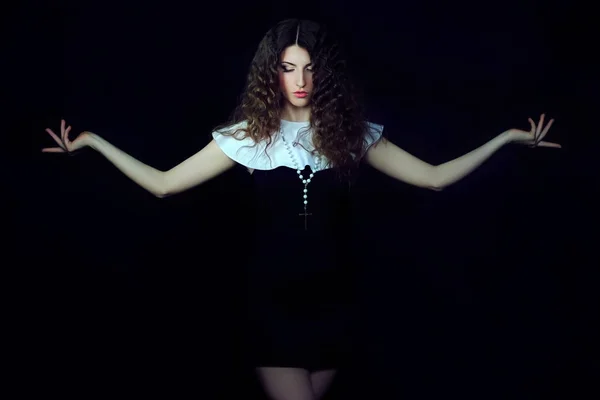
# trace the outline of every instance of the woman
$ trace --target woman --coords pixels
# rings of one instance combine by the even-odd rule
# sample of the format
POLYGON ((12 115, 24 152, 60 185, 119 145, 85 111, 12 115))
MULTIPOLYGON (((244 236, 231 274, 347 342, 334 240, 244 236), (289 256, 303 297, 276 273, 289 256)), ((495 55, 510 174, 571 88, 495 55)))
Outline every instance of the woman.
POLYGON ((280 22, 265 34, 251 63, 246 86, 240 103, 230 121, 212 131, 213 140, 197 153, 168 171, 160 171, 133 158, 94 133, 84 131, 72 142, 69 138, 70 126, 65 129, 65 120, 61 121, 61 137, 46 129, 59 146, 41 150, 45 152, 72 153, 87 146, 97 150, 133 181, 160 198, 182 192, 210 180, 238 164, 246 168, 254 181, 256 205, 256 228, 252 248, 254 252, 249 270, 248 313, 248 336, 249 360, 267 394, 273 399, 319 400, 329 387, 338 369, 346 364, 352 348, 358 313, 353 290, 351 246, 352 238, 349 234, 347 202, 350 184, 362 160, 381 172, 406 183, 433 190, 441 190, 472 172, 504 144, 515 142, 529 145, 559 148, 558 144, 541 141, 546 135, 553 121, 544 126, 544 114, 537 125, 530 119, 531 131, 509 129, 470 153, 441 165, 433 166, 414 157, 382 137, 383 127, 364 120, 362 105, 352 85, 338 44, 322 26, 310 21, 291 19, 280 22))

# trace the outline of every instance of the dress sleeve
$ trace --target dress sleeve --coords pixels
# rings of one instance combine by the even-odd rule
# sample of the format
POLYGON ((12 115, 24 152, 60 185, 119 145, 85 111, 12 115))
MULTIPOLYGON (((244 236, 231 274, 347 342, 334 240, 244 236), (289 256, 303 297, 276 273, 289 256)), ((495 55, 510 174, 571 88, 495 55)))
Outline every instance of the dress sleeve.
POLYGON ((379 140, 382 136, 382 134, 384 127, 383 125, 377 124, 371 122, 367 122, 370 129, 369 133, 366 138, 367 140, 367 144, 366 149, 370 148, 370 146, 379 140))
POLYGON ((257 156, 261 150, 261 146, 257 146, 250 136, 243 139, 244 131, 239 131, 231 136, 230 133, 234 133, 238 129, 243 129, 247 126, 246 121, 218 130, 212 131, 212 136, 219 147, 227 156, 239 164, 251 168, 263 168, 258 159, 257 161, 257 156), (228 135, 223 135, 224 132, 228 135))

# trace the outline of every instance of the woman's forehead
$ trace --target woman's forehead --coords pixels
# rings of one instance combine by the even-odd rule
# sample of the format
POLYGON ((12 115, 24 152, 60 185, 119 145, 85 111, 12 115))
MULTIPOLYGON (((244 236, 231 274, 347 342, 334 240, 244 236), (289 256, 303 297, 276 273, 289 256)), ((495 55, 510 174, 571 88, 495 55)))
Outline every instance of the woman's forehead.
POLYGON ((310 55, 305 49, 295 45, 287 47, 282 53, 281 58, 281 62, 288 62, 297 65, 305 65, 311 63, 310 55))

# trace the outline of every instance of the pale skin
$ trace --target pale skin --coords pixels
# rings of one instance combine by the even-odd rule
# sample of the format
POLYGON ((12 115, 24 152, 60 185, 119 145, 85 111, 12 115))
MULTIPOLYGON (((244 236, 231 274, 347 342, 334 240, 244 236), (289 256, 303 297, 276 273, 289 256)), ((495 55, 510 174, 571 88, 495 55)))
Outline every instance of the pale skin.
MULTIPOLYGON (((509 129, 478 148, 460 157, 439 165, 433 165, 421 160, 383 138, 370 147, 365 156, 365 161, 375 169, 402 182, 423 188, 438 191, 462 179, 479 166, 504 144, 515 143, 536 147, 560 148, 560 144, 543 141, 553 123, 552 119, 544 126, 545 115, 542 114, 537 124, 529 117, 530 130, 509 129)), ((205 182, 233 167, 236 163, 224 154, 213 140, 204 148, 168 171, 160 171, 137 160, 91 132, 82 132, 72 142, 69 138, 71 126, 65 128, 66 122, 61 120, 60 137, 49 128, 45 129, 59 147, 42 148, 43 153, 70 153, 88 146, 100 152, 129 178, 159 198, 180 193, 205 182)), ((307 50, 297 46, 290 46, 282 53, 278 71, 280 87, 286 103, 281 111, 282 119, 290 121, 308 121, 310 117, 310 102, 313 88, 311 59, 307 50), (299 90, 306 91, 307 97, 299 98, 293 94, 299 90)), ((258 376, 268 394, 274 399, 320 400, 334 379, 336 369, 312 372, 299 368, 257 367, 258 376)), ((255 170, 248 167, 250 174, 255 170)))

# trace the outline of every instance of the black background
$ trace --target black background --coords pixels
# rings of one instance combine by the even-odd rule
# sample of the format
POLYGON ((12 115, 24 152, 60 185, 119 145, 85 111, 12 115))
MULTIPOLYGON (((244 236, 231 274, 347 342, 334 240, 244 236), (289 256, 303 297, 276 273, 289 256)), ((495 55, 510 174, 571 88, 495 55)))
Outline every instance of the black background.
POLYGON ((43 129, 59 130, 62 117, 77 131, 90 130, 145 163, 165 171, 201 149, 211 140, 210 131, 230 114, 243 87, 248 65, 263 34, 279 19, 297 17, 325 22, 340 33, 350 51, 350 62, 366 92, 371 121, 384 125, 389 140, 429 163, 440 164, 472 150, 509 128, 529 129, 528 116, 537 120, 542 112, 557 120, 546 140, 563 144, 560 150, 507 145, 466 178, 439 193, 411 187, 364 166, 355 192, 354 225, 361 242, 367 315, 364 346, 357 350, 355 366, 340 373, 329 398, 431 398, 441 395, 469 398, 584 398, 575 393, 593 393, 593 378, 598 376, 597 318, 598 312, 597 219, 598 181, 595 74, 592 13, 574 2, 472 2, 409 1, 401 2, 221 2, 198 5, 173 2, 22 2, 11 7, 4 42, 6 132, 5 167, 7 230, 5 272, 18 272, 8 283, 7 330, 16 332, 14 370, 29 389, 87 397, 92 392, 175 395, 175 391, 205 398, 229 398, 241 387, 250 399, 260 391, 243 362, 244 348, 238 343, 244 284, 244 251, 250 220, 250 177, 241 166, 181 195, 159 200, 133 183, 92 149, 73 157, 39 152, 53 142, 43 129))

